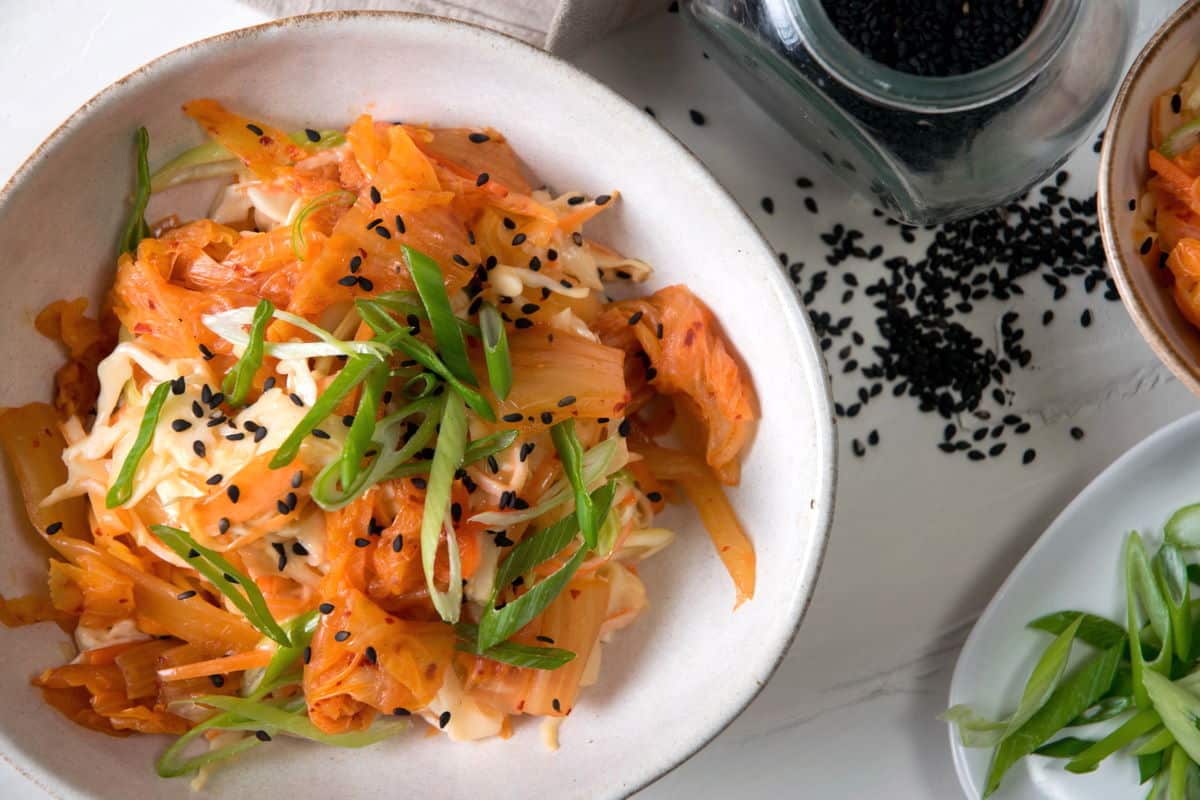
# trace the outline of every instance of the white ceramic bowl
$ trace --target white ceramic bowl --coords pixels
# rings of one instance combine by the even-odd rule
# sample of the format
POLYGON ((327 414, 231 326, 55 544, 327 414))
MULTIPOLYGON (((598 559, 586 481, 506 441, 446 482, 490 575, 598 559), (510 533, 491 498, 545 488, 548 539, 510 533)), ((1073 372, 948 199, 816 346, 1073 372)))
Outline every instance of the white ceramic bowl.
MULTIPOLYGON (((651 118, 574 68, 522 43, 466 25, 401 14, 351 13, 293 18, 208 39, 168 54, 114 84, 80 109, 35 152, 0 195, 0 306, 5 324, 0 350, 6 373, 0 405, 46 398, 59 353, 30 326, 34 313, 50 300, 87 294, 99 298, 111 280, 114 248, 132 180, 132 131, 142 123, 152 132, 152 165, 203 139, 179 108, 188 99, 207 95, 288 127, 339 127, 365 109, 381 118, 492 125, 505 133, 542 180, 555 187, 623 191, 620 206, 597 222, 594 236, 658 267, 651 288, 684 281, 714 308, 752 374, 761 398, 763 421, 733 499, 758 553, 758 596, 734 614, 732 586, 696 518, 680 513, 678 542, 643 570, 652 608, 605 650, 602 674, 561 730, 561 751, 545 752, 535 723, 521 723, 513 740, 460 745, 418 734, 358 752, 276 742, 216 775, 208 791, 225 797, 274 796, 355 797, 393 795, 430 798, 527 797, 584 798, 626 796, 682 762, 724 728, 761 689, 790 643, 811 595, 831 519, 835 469, 834 433, 826 377, 805 316, 771 252, 743 213, 699 163, 651 118)), ((0 631, 0 752, 51 795, 134 798, 189 797, 187 781, 156 779, 151 763, 167 742, 158 736, 116 740, 78 728, 44 705, 28 679, 42 668, 62 662, 64 636, 52 625, 0 631)), ((44 582, 44 556, 26 545, 18 499, 7 485, 0 497, 5 522, 0 590, 7 595, 44 582)))
POLYGON ((1157 96, 1181 83, 1200 54, 1200 0, 1187 0, 1151 37, 1131 67, 1118 92, 1104 136, 1099 175, 1098 212, 1108 264, 1126 308, 1144 338, 1162 362, 1193 392, 1200 395, 1200 331, 1182 316, 1169 289, 1160 284, 1157 269, 1146 267, 1138 251, 1143 242, 1134 232, 1135 210, 1129 207, 1129 200, 1140 198, 1149 173, 1147 162, 1151 103, 1157 96))

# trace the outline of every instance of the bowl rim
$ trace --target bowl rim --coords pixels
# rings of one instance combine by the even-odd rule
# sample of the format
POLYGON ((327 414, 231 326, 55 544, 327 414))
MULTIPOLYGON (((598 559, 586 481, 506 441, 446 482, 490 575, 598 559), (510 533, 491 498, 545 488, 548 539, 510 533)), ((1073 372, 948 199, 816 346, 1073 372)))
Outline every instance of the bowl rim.
POLYGON ((1129 68, 1119 88, 1102 135, 1103 143, 1099 165, 1099 176, 1097 192, 1098 215, 1103 245, 1110 272, 1122 301, 1139 332, 1156 355, 1193 394, 1200 395, 1200 365, 1185 357, 1171 342, 1165 329, 1130 276, 1131 266, 1123 259, 1119 245, 1122 235, 1117 223, 1114 185, 1115 164, 1118 157, 1118 130, 1125 117, 1129 100, 1143 76, 1144 67, 1153 60, 1165 43, 1181 25, 1200 12, 1200 0, 1186 0, 1151 36, 1129 68))
MULTIPOLYGON (((813 405, 815 453, 818 460, 817 485, 813 487, 814 534, 804 572, 796 576, 794 586, 807 588, 792 597, 794 621, 789 631, 775 643, 778 650, 763 679, 747 685, 712 729, 701 734, 697 742, 665 763, 649 770, 629 794, 644 790, 694 757, 730 726, 761 693, 788 654, 813 600, 827 550, 835 511, 838 457, 837 444, 837 420, 833 413, 831 372, 820 350, 798 291, 775 265, 775 253, 747 212, 693 151, 661 123, 652 129, 677 151, 682 163, 710 184, 715 199, 723 205, 715 210, 740 220, 747 229, 747 242, 752 260, 771 265, 765 274, 769 289, 792 301, 785 304, 792 343, 800 348, 796 355, 809 364, 811 401, 813 405)), ((18 166, 0 189, 0 220, 16 189, 44 160, 53 157, 55 149, 96 107, 117 98, 130 82, 173 60, 227 41, 248 40, 279 30, 303 26, 331 26, 346 20, 373 18, 389 24, 424 24, 463 31, 493 39, 527 54, 546 68, 560 70, 570 81, 584 85, 606 104, 642 115, 636 105, 595 77, 562 58, 511 35, 465 21, 421 13, 389 10, 334 10, 286 16, 200 38, 156 56, 99 90, 57 125, 18 166)), ((8 737, 0 733, 0 757, 19 774, 52 797, 60 796, 37 773, 11 758, 8 737)))

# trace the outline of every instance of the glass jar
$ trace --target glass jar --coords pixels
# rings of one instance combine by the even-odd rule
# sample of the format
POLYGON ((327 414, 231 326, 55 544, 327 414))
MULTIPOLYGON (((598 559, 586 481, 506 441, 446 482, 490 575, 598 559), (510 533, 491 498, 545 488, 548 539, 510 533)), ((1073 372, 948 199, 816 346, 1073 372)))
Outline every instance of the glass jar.
POLYGON ((1136 0, 1049 0, 1029 36, 1006 57, 982 69, 956 76, 926 77, 901 72, 874 61, 855 48, 834 28, 819 0, 688 0, 683 7, 725 69, 775 118, 857 190, 868 195, 888 215, 907 224, 925 225, 968 216, 1012 200, 1056 170, 1091 130, 1122 73, 1136 13, 1136 0))

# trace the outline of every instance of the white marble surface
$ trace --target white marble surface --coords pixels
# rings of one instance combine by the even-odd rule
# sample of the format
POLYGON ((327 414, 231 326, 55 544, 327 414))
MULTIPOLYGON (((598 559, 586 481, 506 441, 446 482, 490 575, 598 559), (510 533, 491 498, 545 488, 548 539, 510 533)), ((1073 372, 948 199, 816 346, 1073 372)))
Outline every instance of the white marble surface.
MULTIPOLYGON (((953 798, 959 796, 939 711, 944 707, 951 668, 966 631, 1008 571, 1063 505, 1117 455, 1158 427, 1197 407, 1197 402, 1156 364, 1117 304, 1092 303, 1098 320, 1086 334, 1070 324, 1039 334, 1035 369, 1019 377, 1016 404, 1038 421, 1022 445, 1036 447, 1039 458, 1028 468, 1013 457, 969 465, 934 448, 942 422, 889 395, 842 425, 842 464, 835 527, 814 602, 794 646, 765 691, 731 727, 695 758, 641 794, 646 798, 690 797, 953 798), (883 440, 864 460, 851 456, 848 442, 878 428, 883 440), (1089 432, 1081 442, 1067 435, 1075 424, 1089 432)), ((869 207, 845 195, 834 179, 746 99, 702 52, 678 15, 660 13, 578 55, 575 61, 639 105, 646 105, 696 152, 755 218, 773 245, 794 259, 820 261, 823 248, 813 240, 835 221, 869 218, 869 207), (808 215, 793 181, 800 174, 815 179, 822 214, 808 215), (709 121, 702 128, 689 123, 688 108, 702 109, 709 121), (774 198, 774 214, 760 210, 763 195, 774 198)), ((153 56, 203 36, 261 21, 263 12, 233 0, 109 0, 5 0, 0 6, 0 123, 5 145, 0 152, 0 180, 4 180, 41 139, 86 98, 153 56)), ((1087 146, 1068 165, 1073 177, 1066 191, 1081 197, 1094 189, 1095 157, 1087 146)), ((39 797, 33 787, 0 763, 0 797, 39 797)), ((1144 0, 1139 41, 1177 4, 1174 0, 1144 0)), ((1013 304, 1028 314, 1039 314, 1046 303, 1040 296, 1013 304)))

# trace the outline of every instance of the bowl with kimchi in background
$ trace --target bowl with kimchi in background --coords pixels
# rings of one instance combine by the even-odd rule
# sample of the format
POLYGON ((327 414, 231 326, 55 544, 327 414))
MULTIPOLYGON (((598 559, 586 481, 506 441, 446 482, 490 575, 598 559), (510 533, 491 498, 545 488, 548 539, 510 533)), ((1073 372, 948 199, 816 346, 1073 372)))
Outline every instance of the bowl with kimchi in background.
MULTIPOLYGON (((579 71, 525 44, 467 25, 406 14, 330 13, 287 19, 203 40, 158 58, 92 98, 45 141, 0 192, 0 250, 6 254, 0 303, 6 333, 0 344, 8 378, 0 389, 0 407, 51 400, 53 374, 64 362, 63 348, 35 331, 36 314, 53 301, 86 297, 94 314, 113 286, 117 249, 135 183, 134 132, 141 125, 150 131, 149 163, 154 170, 206 138, 180 107, 204 97, 295 131, 343 130, 364 112, 379 120, 500 131, 538 181, 554 192, 579 191, 595 199, 619 189, 619 203, 589 223, 588 236, 655 269, 636 295, 683 283, 708 305, 757 394, 759 423, 741 463, 741 480, 726 493, 752 544, 757 567, 753 597, 735 607, 735 588, 697 513, 685 503, 669 503, 660 523, 678 533, 671 546, 636 570, 648 597, 646 611, 604 646, 599 680, 585 689, 558 732, 559 749, 550 753, 537 720, 514 718, 510 735, 464 745, 449 741, 434 724, 362 749, 329 748, 280 736, 218 770, 200 794, 357 797, 384 790, 426 797, 480 797, 503 793, 568 798, 625 797, 679 764, 717 735, 759 692, 787 650, 812 595, 832 517, 835 474, 834 432, 826 373, 807 320, 773 253, 744 214, 695 158, 650 117, 579 71)), ((171 740, 158 734, 115 738, 85 729, 46 704, 30 680, 77 657, 72 634, 50 623, 0 629, 6 655, 0 668, 0 755, 52 797, 192 797, 187 778, 159 778, 152 767, 171 740)), ((5 569, 0 576, 6 622, 37 613, 46 589, 47 525, 37 532, 26 517, 20 488, 46 482, 32 456, 1 494, 5 569)), ((152 225, 168 213, 180 221, 206 216, 214 193, 197 182, 153 196, 147 218, 152 225)), ((1 425, 7 444, 31 449, 54 439, 54 416, 25 415, 1 425)), ((94 687, 57 695, 76 717, 96 709, 94 687)), ((66 376, 88 398, 90 377, 66 376)))
POLYGON ((1150 39, 1132 65, 1119 90, 1104 134, 1099 176, 1098 213, 1109 268, 1125 306, 1139 330, 1159 359, 1194 393, 1200 394, 1200 260, 1200 180, 1199 148, 1200 108, 1200 2, 1187 1, 1150 39))

